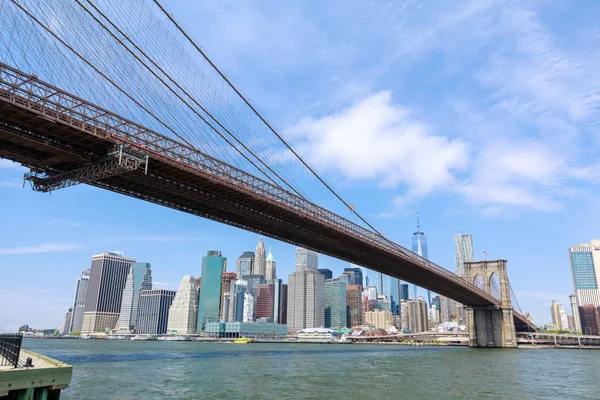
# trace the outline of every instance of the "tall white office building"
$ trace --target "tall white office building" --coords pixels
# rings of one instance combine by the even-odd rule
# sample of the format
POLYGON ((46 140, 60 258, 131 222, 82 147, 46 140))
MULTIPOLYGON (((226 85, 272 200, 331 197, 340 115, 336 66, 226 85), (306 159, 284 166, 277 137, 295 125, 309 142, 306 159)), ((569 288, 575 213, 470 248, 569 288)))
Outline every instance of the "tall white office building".
POLYGON ((192 334, 196 333, 198 308, 198 292, 195 283, 195 278, 192 276, 184 276, 177 291, 169 310, 167 328, 167 334, 192 334))
POLYGON ((454 246, 456 265, 456 275, 462 276, 464 272, 464 262, 474 262, 474 254, 473 243, 471 234, 454 234, 454 246))
POLYGON ((576 300, 577 306, 592 305, 596 307, 600 306, 600 284, 599 280, 600 276, 600 240, 591 240, 589 244, 585 243, 569 248, 569 255, 576 300))
POLYGON ((123 296, 123 293, 131 265, 137 260, 124 257, 122 253, 112 252, 107 252, 92 256, 89 281, 84 310, 83 325, 81 331, 83 333, 90 333, 112 329, 117 325, 119 318, 123 296))
POLYGON ((269 253, 266 259, 266 271, 265 280, 273 280, 277 279, 276 274, 276 263, 275 259, 272 254, 271 249, 269 249, 269 253))
POLYGON ((243 321, 241 322, 253 322, 255 318, 254 319, 255 303, 255 298, 250 292, 246 291, 244 294, 243 315, 243 321))
POLYGON ((121 332, 134 332, 137 325, 139 294, 141 290, 152 290, 151 267, 149 263, 140 262, 136 262, 131 264, 124 289, 119 320, 116 328, 121 332))
POLYGON ((263 241, 261 237, 255 251, 254 268, 252 275, 261 275, 264 277, 266 274, 266 249, 263 241))
POLYGON ((296 248, 296 268, 295 272, 289 275, 288 284, 287 322, 290 330, 299 330, 307 328, 316 328, 323 327, 325 322, 324 307, 325 309, 325 275, 318 272, 318 257, 317 253, 301 248, 296 248))
POLYGON ((85 302, 87 294, 90 273, 90 269, 86 269, 82 271, 81 276, 77 279, 74 302, 72 309, 72 314, 70 322, 68 329, 68 332, 77 331, 81 331, 83 324, 83 319, 85 307, 85 302))
POLYGON ((572 293, 569 297, 570 301, 571 309, 573 317, 573 321, 574 327, 576 332, 581 332, 581 323, 576 300, 576 296, 572 293))

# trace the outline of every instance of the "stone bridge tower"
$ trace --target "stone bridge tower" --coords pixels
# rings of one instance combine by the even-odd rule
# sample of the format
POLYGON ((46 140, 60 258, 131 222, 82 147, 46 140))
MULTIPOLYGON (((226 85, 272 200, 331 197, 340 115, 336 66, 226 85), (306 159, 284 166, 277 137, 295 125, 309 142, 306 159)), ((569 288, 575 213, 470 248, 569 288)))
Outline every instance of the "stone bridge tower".
POLYGON ((492 261, 465 262, 463 276, 469 283, 483 282, 483 290, 491 295, 492 281, 494 276, 498 277, 500 293, 500 306, 479 306, 465 305, 469 331, 469 347, 517 347, 516 333, 513 315, 513 309, 511 301, 509 284, 506 267, 506 260, 495 260, 492 261))

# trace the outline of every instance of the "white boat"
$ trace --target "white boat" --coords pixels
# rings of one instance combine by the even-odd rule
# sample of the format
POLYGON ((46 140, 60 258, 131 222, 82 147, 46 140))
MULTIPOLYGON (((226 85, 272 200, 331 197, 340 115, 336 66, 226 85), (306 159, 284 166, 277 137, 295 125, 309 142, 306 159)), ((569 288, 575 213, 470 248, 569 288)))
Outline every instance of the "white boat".
POLYGON ((149 335, 135 335, 135 336, 130 339, 130 340, 135 341, 148 341, 152 340, 152 337, 149 335))
POLYGON ((187 339, 181 336, 162 336, 157 338, 157 340, 162 341, 184 341, 187 339))
POLYGON ((80 339, 92 339, 92 337, 88 335, 82 335, 81 334, 80 339))
POLYGON ((126 340, 127 338, 125 336, 117 335, 111 335, 106 338, 109 340, 126 340))

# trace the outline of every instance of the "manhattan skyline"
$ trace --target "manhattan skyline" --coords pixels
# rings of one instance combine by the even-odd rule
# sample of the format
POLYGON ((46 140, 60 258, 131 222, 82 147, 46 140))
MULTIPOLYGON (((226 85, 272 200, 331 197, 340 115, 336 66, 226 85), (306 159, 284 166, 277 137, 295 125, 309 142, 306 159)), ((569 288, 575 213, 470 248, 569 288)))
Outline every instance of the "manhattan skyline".
MULTIPOLYGON (((586 122, 597 117, 597 102, 582 87, 597 89, 595 66, 597 57, 587 49, 594 37, 586 38, 598 5, 588 5, 588 12, 577 14, 565 4, 544 7, 510 4, 499 14, 497 2, 472 3, 466 9, 445 5, 439 9, 374 10, 364 2, 353 11, 372 17, 389 37, 410 37, 412 25, 424 23, 432 28, 409 44, 377 40, 379 30, 341 29, 352 23, 320 4, 302 5, 291 13, 271 4, 271 10, 249 3, 228 14, 230 3, 203 7, 183 1, 173 4, 173 11, 269 118, 286 133, 311 164, 389 238, 409 248, 413 210, 418 204, 427 234, 431 260, 454 271, 453 234, 467 232, 474 234, 476 261, 485 249, 489 259, 507 258, 509 276, 523 310, 529 311, 538 324, 549 321, 548 304, 552 299, 567 305, 572 286, 567 248, 597 237, 598 217, 590 211, 597 200, 597 167, 592 156, 597 150, 597 137, 586 122), (308 18, 317 8, 332 19, 329 29, 308 18), (323 143, 321 137, 351 146, 338 154, 323 143), (321 56, 298 58, 289 48, 311 52, 315 43, 321 56), (225 26, 235 26, 236 40, 218 35, 225 26), (380 43, 380 47, 361 52, 362 40, 380 43), (577 22, 564 26, 556 19, 558 15, 577 22), (239 15, 249 16, 244 25, 234 24, 239 15), (275 11, 289 18, 270 18, 275 11), (443 56, 446 67, 441 69, 437 60, 443 56), (294 35, 296 27, 310 35, 294 35), (384 120, 383 126, 373 126, 373 120, 384 120), (369 128, 345 130, 346 125, 369 128), (458 43, 443 40, 451 35, 458 43), (575 46, 568 39, 578 37, 575 46)), ((82 185, 47 195, 20 190, 24 169, 0 159, 0 191, 3 234, 0 249, 0 301, 9 307, 0 316, 0 325, 10 331, 23 322, 48 327, 60 321, 73 296, 74 280, 89 264, 89 255, 114 250, 152 264, 156 286, 175 290, 184 275, 199 275, 205 250, 218 249, 231 260, 256 246, 256 235, 82 185)), ((293 246, 266 239, 278 262, 278 275, 287 276, 293 269, 293 246)), ((339 274, 346 264, 323 256, 319 264, 339 274)))

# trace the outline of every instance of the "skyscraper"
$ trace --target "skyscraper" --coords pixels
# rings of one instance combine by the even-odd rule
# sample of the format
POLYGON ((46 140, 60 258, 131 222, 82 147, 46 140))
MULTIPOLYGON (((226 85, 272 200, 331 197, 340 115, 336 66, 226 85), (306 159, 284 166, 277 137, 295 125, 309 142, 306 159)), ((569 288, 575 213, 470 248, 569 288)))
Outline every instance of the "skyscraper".
POLYGON ((90 269, 86 269, 82 271, 81 276, 77 279, 74 302, 73 305, 72 317, 70 323, 69 332, 82 330, 84 313, 85 309, 85 303, 87 294, 88 286, 89 281, 90 269))
POLYGON ((270 250, 269 248, 269 253, 266 260, 266 272, 265 279, 268 280, 273 280, 277 279, 276 274, 276 262, 272 254, 271 248, 270 250))
MULTIPOLYGON (((417 254, 427 259, 428 257, 427 237, 420 229, 419 215, 417 210, 417 228, 412 237, 412 251, 417 254)), ((413 299, 417 299, 417 286, 413 284, 413 299)), ((430 297, 431 297, 429 289, 427 292, 428 296, 429 302, 431 301, 430 297)))
POLYGON ((401 302, 402 327, 404 332, 408 332, 415 333, 427 331, 429 330, 427 302, 422 297, 417 299, 409 300, 401 302))
POLYGON ((263 241, 261 237, 256 248, 255 253, 255 258, 254 269, 251 274, 255 275, 259 275, 266 276, 266 249, 263 241))
POLYGON ((325 279, 332 279, 333 277, 333 272, 329 269, 318 269, 318 272, 324 275, 325 277, 325 279))
POLYGON ((374 310, 365 313, 365 323, 372 325, 374 325, 377 329, 388 330, 392 324, 393 314, 389 311, 378 310, 374 310))
POLYGON ((123 296, 121 305, 121 309, 118 323, 116 327, 118 330, 129 332, 134 331, 137 324, 137 315, 139 296, 140 290, 152 290, 151 267, 149 263, 135 262, 131 264, 123 292, 123 296))
POLYGON ((346 288, 347 326, 350 328, 361 325, 363 323, 362 308, 362 285, 348 285, 346 288))
POLYGON ((253 273, 254 267, 255 256, 253 252, 244 252, 236 261, 236 272, 239 279, 244 275, 249 275, 253 273))
POLYGON ((108 329, 113 329, 117 324, 120 314, 123 292, 128 274, 131 266, 136 260, 124 257, 122 253, 112 252, 106 252, 101 254, 92 256, 92 260, 84 311, 82 333, 91 333, 108 329))
POLYGON ((227 322, 242 322, 243 320, 244 297, 247 287, 247 282, 243 280, 239 279, 231 284, 230 304, 228 308, 228 315, 227 322))
POLYGON ((582 244, 569 248, 570 261, 577 305, 580 307, 587 304, 593 305, 597 307, 600 306, 600 292, 599 288, 600 266, 600 240, 591 240, 590 244, 582 244))
POLYGON ((71 322, 73 314, 73 308, 71 307, 69 307, 68 311, 66 314, 65 319, 63 324, 63 328, 61 334, 64 335, 69 334, 70 330, 69 329, 71 325, 71 322))
POLYGON ((275 283, 266 283, 258 285, 258 292, 256 314, 256 318, 263 318, 269 320, 273 320, 274 313, 275 309, 275 283))
POLYGON ((278 324, 285 323, 281 321, 288 309, 282 312, 282 308, 287 308, 287 285, 282 283, 281 279, 267 280, 266 283, 258 285, 258 296, 256 302, 256 318, 265 318, 278 324))
POLYGON ((230 300, 231 292, 231 284, 237 280, 237 274, 233 272, 224 272, 222 279, 222 286, 221 293, 222 297, 219 314, 220 316, 220 321, 225 322, 227 321, 229 307, 231 302, 230 300))
POLYGON ((302 248, 296 248, 296 258, 295 271, 302 271, 307 270, 313 272, 318 272, 318 255, 316 252, 302 248))
POLYGON ((401 282, 400 287, 400 301, 404 300, 408 300, 409 296, 409 285, 407 284, 402 284, 401 282))
POLYGON ((317 253, 301 248, 296 248, 296 267, 295 272, 289 275, 288 288, 287 321, 290 330, 299 330, 307 328, 316 328, 324 326, 324 288, 325 280, 324 275, 318 272, 318 258, 317 253))
POLYGON ((581 331, 583 335, 592 335, 596 336, 600 334, 600 308, 590 304, 579 307, 579 311, 581 327, 581 331))
POLYGON ((569 330, 567 315, 562 304, 557 304, 556 301, 552 301, 551 311, 552 317, 552 322, 557 330, 569 330))
POLYGON ((343 281, 339 280, 329 280, 325 282, 325 299, 324 322, 324 327, 328 328, 339 329, 345 328, 347 324, 346 288, 347 286, 346 282, 343 281))
POLYGON ((202 332, 207 322, 218 322, 221 302, 222 276, 226 269, 226 258, 222 256, 220 251, 211 250, 203 257, 202 264, 202 275, 201 286, 199 296, 199 300, 197 328, 198 333, 202 332))
POLYGON ((471 234, 454 234, 454 246, 456 265, 456 275, 462 276, 464 272, 464 262, 474 262, 474 254, 473 243, 471 234))
MULTIPOLYGON (((241 278, 246 282, 246 293, 252 294, 252 303, 253 307, 252 314, 252 318, 255 318, 256 314, 257 301, 258 295, 258 289, 259 285, 261 285, 265 283, 264 275, 255 274, 251 275, 245 275, 241 278)), ((254 322, 254 319, 250 320, 254 322)))
POLYGON ((243 321, 241 322, 251 322, 255 320, 255 298, 250 292, 246 291, 244 294, 243 317, 243 321))
POLYGON ((198 293, 195 284, 195 280, 193 276, 184 276, 177 291, 169 310, 167 328, 167 333, 174 334, 191 334, 196 333, 198 309, 198 293))
POLYGON ((385 296, 390 303, 390 311, 396 315, 400 313, 400 281, 396 278, 385 275, 381 273, 375 272, 370 280, 371 284, 376 287, 378 295, 385 296))
POLYGON ((139 294, 138 311, 138 325, 136 329, 136 333, 143 334, 149 334, 158 335, 167 333, 168 320, 169 310, 176 295, 176 291, 159 289, 157 290, 140 290, 139 294))
POLYGON ((578 309, 576 301, 576 298, 574 294, 572 294, 569 296, 572 313, 575 333, 576 332, 581 332, 581 326, 578 309))
POLYGON ((345 268, 344 269, 344 274, 346 274, 350 276, 350 284, 353 285, 363 285, 363 274, 361 268, 355 267, 347 267, 345 268))

